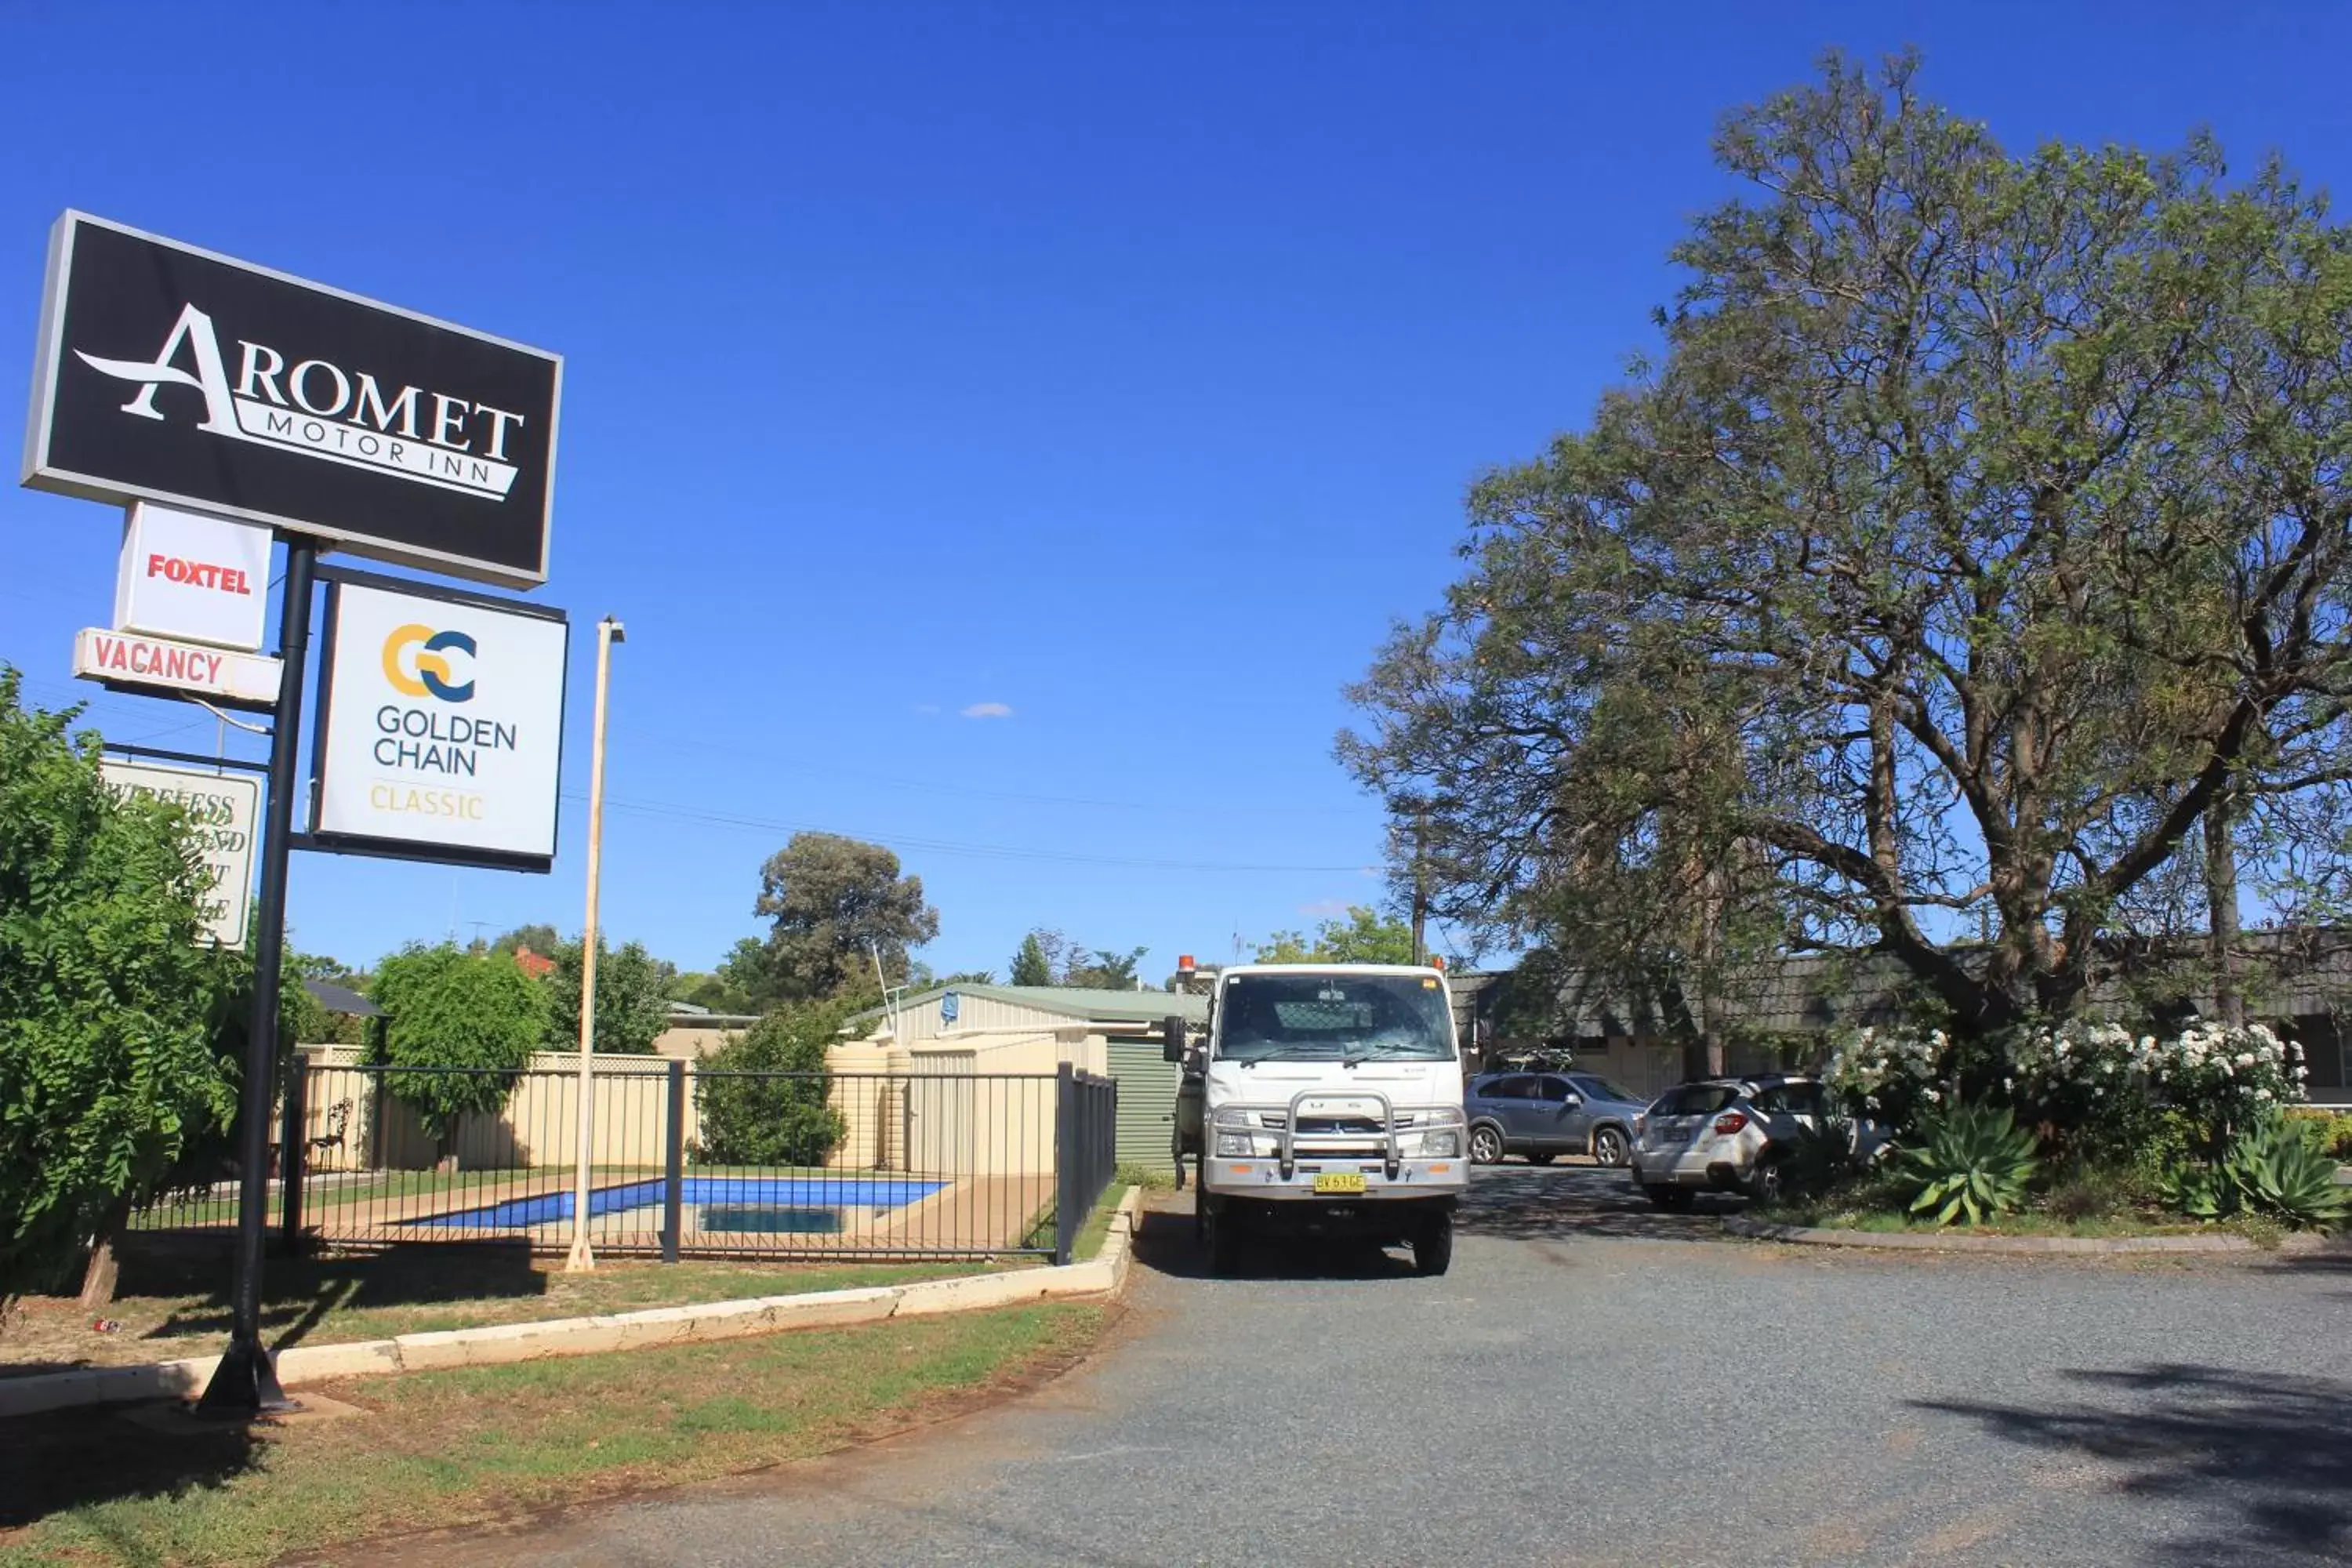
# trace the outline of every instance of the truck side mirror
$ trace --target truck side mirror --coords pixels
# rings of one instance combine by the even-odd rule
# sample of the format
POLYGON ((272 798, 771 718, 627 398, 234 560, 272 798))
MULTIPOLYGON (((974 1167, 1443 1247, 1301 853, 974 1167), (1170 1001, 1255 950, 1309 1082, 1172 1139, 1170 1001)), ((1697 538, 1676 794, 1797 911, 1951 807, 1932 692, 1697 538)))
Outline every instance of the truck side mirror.
POLYGON ((1188 1031, 1185 1020, 1179 1016, 1167 1016, 1162 1021, 1163 1060, 1172 1064, 1181 1064, 1186 1058, 1188 1031))

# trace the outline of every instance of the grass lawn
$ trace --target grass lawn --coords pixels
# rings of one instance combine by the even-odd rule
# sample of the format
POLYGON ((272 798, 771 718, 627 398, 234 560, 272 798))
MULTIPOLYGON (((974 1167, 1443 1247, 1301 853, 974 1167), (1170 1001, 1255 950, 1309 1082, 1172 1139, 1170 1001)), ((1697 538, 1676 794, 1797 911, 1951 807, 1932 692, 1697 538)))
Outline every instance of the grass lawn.
MULTIPOLYGON (((1107 1188, 1078 1235, 1074 1250, 1074 1262, 1089 1261, 1098 1253, 1108 1232, 1110 1221, 1129 1190, 1129 1183, 1115 1179, 1107 1188)), ((1024 1239, 1026 1246, 1052 1248, 1055 1243, 1057 1215, 1055 1205, 1050 1204, 1041 1211, 1024 1239)))
MULTIPOLYGON (((592 1274, 566 1275, 560 1257, 534 1256, 522 1245, 416 1243, 372 1255, 268 1260, 264 1272, 263 1334, 272 1348, 376 1339, 399 1334, 824 1289, 853 1288, 981 1272, 1011 1265, 980 1260, 913 1263, 789 1263, 738 1260, 693 1262, 604 1261, 592 1274)), ((170 1245, 173 1238, 135 1237, 126 1239, 117 1299, 102 1314, 122 1327, 101 1334, 72 1298, 26 1297, 0 1330, 0 1377, 78 1365, 108 1365, 174 1359, 218 1352, 226 1334, 229 1264, 225 1249, 170 1245)))
POLYGON ((319 1390, 363 1411, 350 1418, 166 1434, 142 1426, 116 1409, 78 1409, 0 1423, 0 1563, 257 1563, 399 1530, 488 1523, 554 1503, 698 1479, 800 1458, 944 1414, 1067 1365, 1092 1342, 1107 1318, 1100 1305, 1047 1304, 775 1335, 698 1346, 353 1381, 319 1390))

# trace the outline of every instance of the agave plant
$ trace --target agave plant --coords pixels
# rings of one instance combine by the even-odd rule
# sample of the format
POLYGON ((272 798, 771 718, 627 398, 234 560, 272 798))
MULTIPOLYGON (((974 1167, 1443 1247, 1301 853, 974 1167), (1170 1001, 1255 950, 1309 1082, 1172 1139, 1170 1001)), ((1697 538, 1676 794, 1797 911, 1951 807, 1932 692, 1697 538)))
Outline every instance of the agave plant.
POLYGON ((2245 1129, 2231 1143, 2223 1170, 2244 1206, 2301 1228, 2334 1228, 2352 1215, 2352 1190, 2336 1184, 2336 1162, 2305 1128, 2275 1114, 2245 1129))
POLYGON ((1958 1105, 1924 1128, 1922 1142, 1900 1156, 1902 1173, 1917 1185, 1908 1209, 1915 1214, 1934 1211, 1935 1223, 1947 1226, 1963 1218, 1970 1225, 2021 1206, 2041 1163, 2032 1131, 2018 1126, 2010 1109, 1958 1105))
POLYGON ((2230 1172, 2200 1162, 2189 1162, 2165 1173, 2158 1183, 2158 1194, 2166 1206, 2191 1218, 2213 1220, 2230 1217, 2240 1209, 2240 1192, 2230 1172))

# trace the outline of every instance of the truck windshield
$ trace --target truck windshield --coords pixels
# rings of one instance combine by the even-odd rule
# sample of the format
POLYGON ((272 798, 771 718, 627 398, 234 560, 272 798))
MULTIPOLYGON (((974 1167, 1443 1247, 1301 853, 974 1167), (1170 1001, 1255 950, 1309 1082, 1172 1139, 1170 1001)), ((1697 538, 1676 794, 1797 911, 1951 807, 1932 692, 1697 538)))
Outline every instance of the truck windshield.
POLYGON ((1223 1059, 1245 1062, 1275 1060, 1451 1060, 1454 1056, 1445 992, 1434 977, 1406 974, 1238 974, 1228 979, 1220 1002, 1216 1055, 1223 1059))

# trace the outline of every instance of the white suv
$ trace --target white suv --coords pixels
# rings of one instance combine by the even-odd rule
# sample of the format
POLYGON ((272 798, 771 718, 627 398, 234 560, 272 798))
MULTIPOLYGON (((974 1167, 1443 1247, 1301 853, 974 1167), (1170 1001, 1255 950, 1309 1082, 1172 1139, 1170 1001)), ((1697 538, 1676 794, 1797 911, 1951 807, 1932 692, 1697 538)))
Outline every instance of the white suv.
POLYGON ((1771 1074, 1691 1082, 1666 1091, 1637 1121, 1630 1166, 1633 1182, 1655 1205, 1669 1208, 1685 1207, 1697 1191, 1732 1192, 1768 1202, 1780 1195, 1788 1144, 1800 1130, 1825 1126, 1835 1119, 1828 1090, 1818 1079, 1795 1075, 1771 1074))

